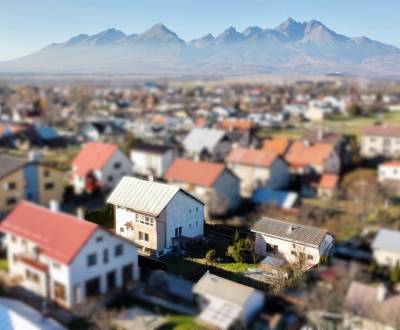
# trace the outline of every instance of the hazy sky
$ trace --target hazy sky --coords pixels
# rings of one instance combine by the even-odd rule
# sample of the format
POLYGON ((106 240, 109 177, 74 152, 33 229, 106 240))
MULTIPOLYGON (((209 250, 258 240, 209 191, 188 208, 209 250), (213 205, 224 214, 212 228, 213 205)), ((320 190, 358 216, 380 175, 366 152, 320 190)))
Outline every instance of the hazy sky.
POLYGON ((114 27, 122 30, 126 33, 141 32, 160 22, 164 24, 185 40, 201 36, 209 32, 215 35, 232 25, 241 31, 250 25, 258 25, 262 27, 274 27, 289 17, 301 21, 316 19, 324 23, 337 32, 352 36, 364 35, 374 39, 400 47, 399 23, 400 19, 400 0, 233 0, 62 0, 0 0, 0 60, 12 59, 39 49, 50 43, 64 41, 77 34, 82 33, 92 34, 108 28, 114 27))

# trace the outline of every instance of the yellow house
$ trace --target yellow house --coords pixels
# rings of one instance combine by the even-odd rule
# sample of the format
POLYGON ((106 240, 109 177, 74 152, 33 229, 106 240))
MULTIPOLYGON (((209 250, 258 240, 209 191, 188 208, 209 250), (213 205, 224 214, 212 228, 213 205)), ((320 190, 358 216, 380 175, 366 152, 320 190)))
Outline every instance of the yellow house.
POLYGON ((38 204, 48 205, 51 200, 61 201, 63 196, 64 188, 64 173, 61 171, 49 165, 43 164, 38 161, 30 161, 26 159, 14 157, 7 155, 0 155, 0 214, 11 211, 20 200, 28 200, 38 204))

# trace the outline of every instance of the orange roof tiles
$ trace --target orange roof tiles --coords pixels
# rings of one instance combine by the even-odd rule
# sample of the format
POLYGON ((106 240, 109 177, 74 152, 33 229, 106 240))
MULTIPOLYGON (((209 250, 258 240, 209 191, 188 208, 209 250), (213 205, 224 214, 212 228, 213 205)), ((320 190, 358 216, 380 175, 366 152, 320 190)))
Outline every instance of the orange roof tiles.
POLYGON ((81 177, 86 176, 90 172, 94 170, 98 170, 102 169, 114 153, 118 149, 117 145, 97 142, 91 142, 86 144, 85 144, 79 153, 73 161, 72 165, 74 169, 74 173, 81 177))
POLYGON ((238 148, 234 148, 229 154, 226 159, 226 162, 237 163, 254 166, 269 167, 271 166, 273 162, 277 159, 278 155, 276 153, 265 151, 267 150, 260 149, 238 148))
POLYGON ((24 127, 19 125, 9 124, 0 123, 0 136, 6 133, 6 132, 17 133, 24 129, 24 127))
POLYGON ((165 125, 167 121, 166 117, 162 115, 155 115, 152 119, 152 121, 151 119, 152 124, 163 125, 165 125))
POLYGON ((96 224, 87 221, 81 220, 66 214, 57 212, 53 212, 46 208, 35 204, 23 201, 18 204, 17 206, 0 225, 0 229, 5 232, 19 236, 36 243, 40 248, 40 252, 63 264, 69 264, 98 227, 96 224))
POLYGON ((214 163, 202 161, 195 161, 187 159, 179 158, 178 157, 168 169, 164 175, 165 179, 178 182, 184 182, 209 187, 211 187, 220 176, 225 169, 225 164, 214 163))
POLYGON ((339 178, 337 175, 327 174, 323 174, 321 178, 319 183, 319 187, 321 188, 332 189, 336 188, 339 180, 339 178))
POLYGON ((269 151, 276 153, 280 155, 284 155, 288 148, 290 144, 290 140, 288 138, 284 137, 275 137, 275 138, 267 140, 264 141, 263 145, 263 149, 269 151))
POLYGON ((301 141, 297 141, 292 143, 287 152, 285 156, 285 160, 289 163, 291 167, 301 167, 309 165, 315 165, 322 166, 326 160, 334 150, 334 146, 330 144, 326 144, 320 143, 312 145, 308 145, 301 141))

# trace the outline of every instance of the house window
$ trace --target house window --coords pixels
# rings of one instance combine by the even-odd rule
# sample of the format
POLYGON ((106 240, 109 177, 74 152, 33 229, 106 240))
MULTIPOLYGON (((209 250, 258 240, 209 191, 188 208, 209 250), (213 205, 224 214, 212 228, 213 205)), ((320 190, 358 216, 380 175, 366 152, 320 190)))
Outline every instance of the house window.
POLYGON ((108 263, 109 258, 108 249, 104 249, 103 252, 103 261, 104 263, 108 263))
POLYGON ((54 188, 54 184, 53 182, 49 182, 44 185, 45 190, 52 190, 54 188))
POLYGON ((49 177, 50 175, 50 171, 49 170, 45 170, 44 173, 44 177, 49 177))
POLYGON ((111 175, 109 176, 108 177, 108 181, 111 182, 113 181, 113 176, 111 175))
POLYGON ((12 242, 16 242, 17 240, 17 239, 13 234, 11 237, 12 242))
POLYGON ((93 253, 87 256, 87 266, 90 267, 96 265, 97 261, 97 254, 95 253, 93 253))
POLYGON ((124 233, 124 228, 122 227, 120 227, 120 232, 123 233, 124 233))
POLYGON ((38 274, 35 273, 27 269, 26 270, 26 278, 31 281, 35 283, 39 283, 39 278, 38 274))
POLYGON ((139 240, 140 240, 148 242, 149 240, 149 235, 150 234, 139 231, 139 240))
POLYGON ((196 212, 200 211, 199 210, 199 207, 196 207, 196 212))
POLYGON ((58 269, 62 268, 61 267, 60 264, 54 262, 53 264, 53 268, 58 269))
POLYGON ((59 283, 55 281, 54 282, 54 292, 55 298, 61 300, 65 301, 66 297, 66 290, 64 285, 59 283))
POLYGON ((98 236, 96 239, 96 242, 100 242, 103 241, 103 237, 102 236, 98 236))
POLYGON ((297 255, 296 251, 293 251, 292 249, 291 254, 291 255, 296 256, 297 256, 297 255))
POLYGON ((307 256, 308 261, 309 260, 313 260, 313 256, 309 254, 307 256))
POLYGON ((9 182, 8 185, 8 190, 15 190, 17 187, 17 183, 15 182, 9 182))
POLYGON ((136 219, 134 220, 138 223, 144 224, 148 226, 153 226, 154 224, 154 218, 151 217, 138 214, 136 214, 136 219))
POLYGON ((17 203, 17 198, 15 197, 8 197, 6 200, 6 204, 8 205, 12 205, 17 203))
POLYGON ((182 235, 182 226, 175 228, 175 237, 178 237, 182 235))
POLYGON ((123 253, 123 245, 121 244, 117 244, 119 245, 115 246, 115 256, 117 257, 122 255, 123 253))
POLYGON ((119 163, 115 163, 114 165, 114 169, 118 169, 121 168, 121 163, 117 162, 119 163))

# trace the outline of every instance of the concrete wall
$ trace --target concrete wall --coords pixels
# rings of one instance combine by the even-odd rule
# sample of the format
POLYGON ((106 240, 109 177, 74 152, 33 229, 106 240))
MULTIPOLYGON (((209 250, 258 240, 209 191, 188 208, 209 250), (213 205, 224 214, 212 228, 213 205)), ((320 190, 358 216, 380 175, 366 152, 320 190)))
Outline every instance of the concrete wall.
POLYGON ((387 137, 373 136, 363 135, 362 140, 361 148, 360 152, 362 156, 368 158, 372 158, 378 156, 384 156, 396 158, 400 156, 400 138, 396 137, 387 137))
POLYGON ((395 166, 391 166, 379 165, 378 170, 378 178, 379 182, 383 183, 386 180, 390 180, 399 181, 400 183, 400 167, 395 166))
POLYGON ((12 210, 16 205, 20 201, 24 198, 24 186, 25 182, 24 181, 23 171, 24 170, 20 169, 0 179, 0 212, 7 212, 12 210), (14 197, 15 197, 17 203, 11 204, 7 204, 7 200, 14 197), (16 189, 9 189, 8 186, 9 183, 16 183, 16 189))
POLYGON ((115 187, 123 176, 132 174, 132 164, 128 157, 121 151, 117 150, 101 170, 97 173, 98 177, 103 183, 105 189, 111 189, 115 187), (121 165, 120 169, 115 169, 114 166, 116 163, 120 163, 121 165))
POLYGON ((72 307, 76 302, 76 297, 74 297, 74 290, 75 286, 79 286, 81 294, 80 301, 85 302, 85 282, 90 279, 101 276, 101 292, 104 293, 108 292, 106 285, 106 274, 110 271, 117 270, 117 287, 121 287, 122 283, 122 267, 130 263, 134 265, 133 272, 135 281, 139 278, 138 260, 136 247, 128 242, 104 230, 98 229, 83 247, 70 265, 62 264, 43 254, 39 254, 38 259, 39 262, 48 266, 48 274, 47 279, 44 272, 30 266, 20 261, 14 261, 14 257, 19 255, 28 256, 34 259, 36 258, 34 250, 37 245, 33 242, 15 236, 15 241, 11 240, 13 235, 6 234, 6 239, 9 270, 10 277, 17 277, 21 279, 20 285, 27 289, 32 291, 41 296, 55 300, 55 281, 59 283, 65 287, 66 297, 65 301, 57 301, 65 307, 72 307), (93 252, 97 253, 97 263, 95 266, 87 267, 87 256, 93 252), (26 278, 26 270, 28 269, 39 276, 39 283, 35 283, 26 278), (118 257, 114 257, 114 249, 117 244, 123 244, 123 255, 118 257), (103 263, 103 249, 109 249, 109 263, 103 263), (103 236, 102 242, 95 241, 98 236, 103 236))
POLYGON ((138 175, 145 176, 153 175, 156 177, 161 178, 165 172, 175 159, 175 154, 173 150, 170 150, 162 154, 158 153, 154 153, 137 150, 132 150, 130 154, 130 158, 132 162, 133 166, 133 172, 138 175))
POLYGON ((133 244, 110 233, 105 230, 97 229, 70 265, 68 275, 69 275, 68 298, 69 303, 73 305, 78 301, 84 302, 86 298, 85 285, 86 281, 100 276, 101 289, 101 293, 106 293, 110 290, 107 287, 106 277, 109 272, 116 270, 116 285, 119 289, 123 285, 122 280, 122 268, 127 265, 133 263, 133 280, 139 280, 138 256, 137 249, 133 244), (92 253, 97 253, 97 265, 87 267, 87 257, 92 253), (120 256, 115 256, 115 246, 123 244, 123 254, 120 256), (108 261, 106 264, 103 259, 103 252, 106 248, 108 251, 108 261), (74 291, 78 287, 82 297, 75 297, 74 291), (102 237, 102 241, 97 241, 97 237, 102 237))
POLYGON ((182 235, 188 237, 192 238, 203 235, 204 231, 204 208, 203 204, 181 191, 179 191, 169 203, 164 210, 166 213, 166 248, 168 249, 172 248, 172 240, 175 236, 175 228, 182 226, 182 235))
POLYGON ((400 250, 398 253, 390 251, 378 249, 374 249, 373 253, 373 257, 379 265, 383 266, 394 267, 398 262, 400 265, 400 250))
POLYGON ((295 263, 299 261, 298 257, 300 253, 304 253, 307 258, 307 255, 311 255, 313 259, 307 259, 306 262, 307 267, 311 267, 319 263, 321 254, 318 247, 314 247, 308 246, 290 241, 265 235, 256 232, 256 254, 263 257, 267 256, 266 248, 267 242, 271 247, 277 244, 278 248, 278 256, 283 258, 290 263, 295 263), (295 255, 291 254, 293 250, 297 254, 295 255))
POLYGON ((120 235, 132 241, 136 244, 142 247, 156 251, 162 249, 164 241, 162 237, 165 237, 165 226, 161 224, 158 218, 153 218, 153 226, 148 225, 140 223, 140 218, 146 216, 128 209, 115 206, 115 231, 120 235), (145 233, 149 234, 149 241, 139 240, 139 231, 145 233), (129 223, 133 226, 133 230, 126 226, 127 223, 129 223), (138 219, 139 221, 135 220, 138 219))
POLYGON ((38 170, 40 198, 40 204, 47 206, 49 206, 50 200, 56 200, 60 202, 62 201, 64 190, 64 184, 65 176, 64 172, 58 170, 53 168, 42 165, 38 165, 38 170), (46 189, 46 184, 53 184, 53 188, 49 189, 46 189))

